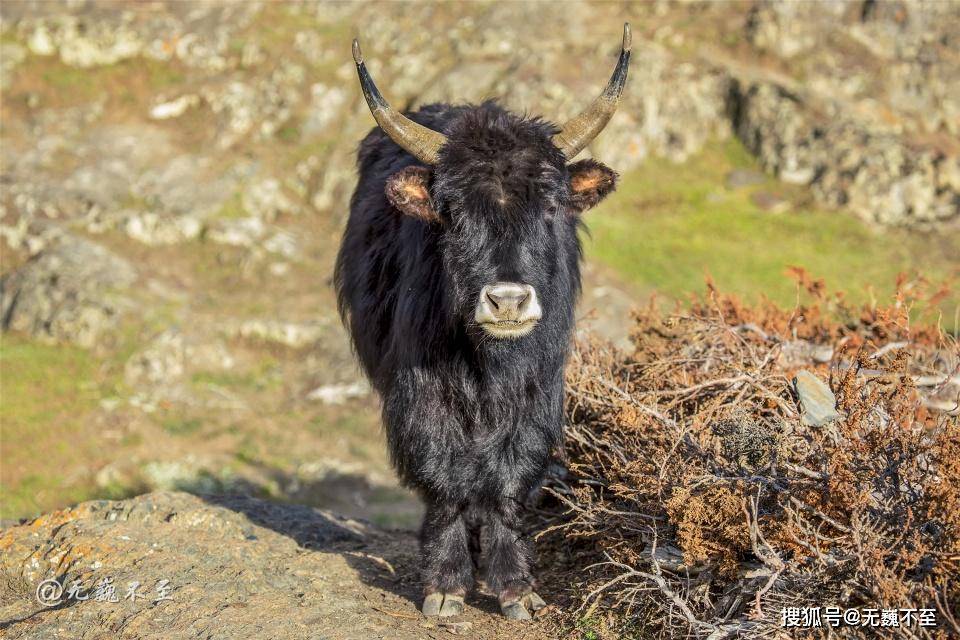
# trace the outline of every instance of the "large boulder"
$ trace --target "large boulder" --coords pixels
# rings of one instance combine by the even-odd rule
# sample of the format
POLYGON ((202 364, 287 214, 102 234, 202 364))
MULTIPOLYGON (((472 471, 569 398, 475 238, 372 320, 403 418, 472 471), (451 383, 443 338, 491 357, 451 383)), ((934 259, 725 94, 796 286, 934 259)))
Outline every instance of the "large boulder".
POLYGON ((383 532, 363 523, 302 506, 276 504, 245 497, 200 497, 183 493, 158 492, 119 502, 92 501, 0 531, 0 625, 5 637, 57 639, 142 638, 293 639, 314 638, 370 640, 377 637, 404 640, 444 637, 470 629, 472 638, 546 637, 540 624, 520 626, 485 612, 497 610, 494 600, 482 599, 483 611, 472 608, 451 623, 425 620, 417 610, 419 587, 416 577, 415 540, 411 533, 383 532))

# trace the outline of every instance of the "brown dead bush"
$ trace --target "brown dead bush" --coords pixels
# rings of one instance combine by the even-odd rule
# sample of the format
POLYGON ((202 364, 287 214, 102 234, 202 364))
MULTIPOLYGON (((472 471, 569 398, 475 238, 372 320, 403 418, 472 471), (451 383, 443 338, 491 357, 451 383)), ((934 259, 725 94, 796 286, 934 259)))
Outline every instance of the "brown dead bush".
MULTIPOLYGON (((752 307, 712 289, 688 310, 664 314, 654 304, 636 315, 632 353, 623 353, 592 339, 577 344, 568 373, 568 478, 546 487, 545 505, 538 511, 543 569, 550 584, 571 586, 557 597, 567 600, 565 630, 572 636, 615 637, 769 638, 800 634, 781 625, 784 607, 935 609, 937 626, 883 629, 909 637, 944 638, 959 633, 957 576, 960 572, 960 362, 957 340, 939 330, 935 322, 916 323, 920 287, 904 280, 892 305, 853 308, 798 270, 797 276, 808 302, 786 311, 766 302, 752 307), (818 427, 805 425, 791 380, 803 368, 831 386, 840 418, 818 427)), ((877 628, 842 626, 831 631, 845 636, 874 637, 877 628)), ((824 629, 803 631, 806 637, 828 634, 824 629)))

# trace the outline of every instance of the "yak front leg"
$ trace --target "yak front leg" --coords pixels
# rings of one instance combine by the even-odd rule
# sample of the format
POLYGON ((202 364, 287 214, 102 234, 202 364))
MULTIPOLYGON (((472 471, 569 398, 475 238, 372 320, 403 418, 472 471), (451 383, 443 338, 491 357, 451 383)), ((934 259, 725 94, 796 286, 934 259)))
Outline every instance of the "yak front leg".
POLYGON ((472 585, 472 564, 468 542, 468 532, 459 505, 435 503, 428 505, 421 531, 422 572, 425 598, 422 608, 423 614, 429 616, 438 615, 444 617, 462 614, 465 594, 472 585))
POLYGON ((487 517, 488 532, 487 567, 486 578, 487 586, 497 596, 503 616, 511 619, 522 620, 531 619, 531 612, 544 608, 546 604, 541 597, 533 591, 535 584, 531 571, 533 552, 532 542, 523 537, 520 528, 519 505, 514 501, 500 509, 491 511, 487 517))

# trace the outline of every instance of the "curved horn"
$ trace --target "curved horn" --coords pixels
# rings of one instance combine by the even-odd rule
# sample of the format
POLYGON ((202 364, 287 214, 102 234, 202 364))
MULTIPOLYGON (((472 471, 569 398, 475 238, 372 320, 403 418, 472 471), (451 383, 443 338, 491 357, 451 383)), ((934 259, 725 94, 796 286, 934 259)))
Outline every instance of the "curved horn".
POLYGON ((586 110, 563 125, 560 133, 554 136, 553 141, 568 159, 572 159, 594 139, 604 128, 617 109, 626 80, 630 60, 631 34, 629 23, 624 23, 622 50, 616 67, 604 91, 586 110))
POLYGON ((437 162, 439 150, 446 142, 446 136, 414 122, 391 107, 384 99, 366 69, 358 40, 354 39, 352 45, 352 51, 364 97, 375 120, 385 133, 398 145, 422 162, 428 165, 437 162))

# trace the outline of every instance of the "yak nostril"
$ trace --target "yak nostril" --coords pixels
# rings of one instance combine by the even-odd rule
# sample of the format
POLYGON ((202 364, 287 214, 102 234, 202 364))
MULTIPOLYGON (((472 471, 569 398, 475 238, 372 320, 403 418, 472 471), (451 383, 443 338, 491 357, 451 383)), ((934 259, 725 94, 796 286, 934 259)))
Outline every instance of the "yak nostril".
POLYGON ((500 310, 500 306, 502 302, 501 298, 487 291, 486 296, 488 300, 495 310, 500 310))
POLYGON ((525 291, 518 301, 517 308, 521 311, 525 310, 531 298, 529 291, 525 291))

